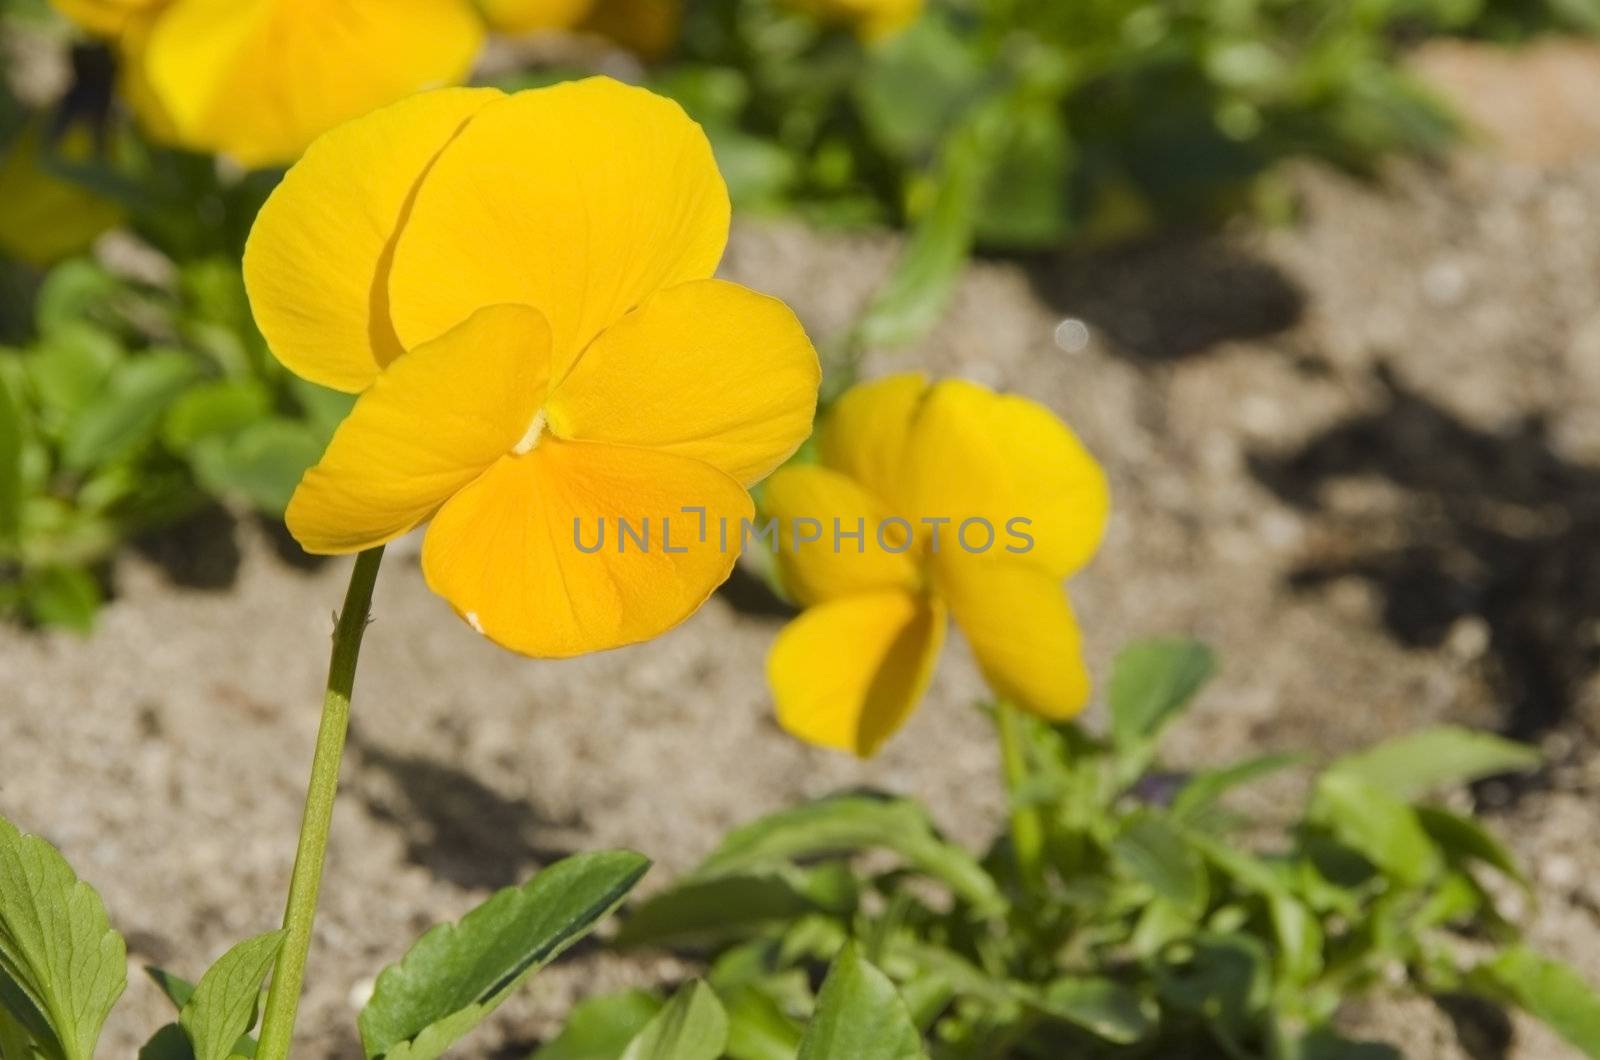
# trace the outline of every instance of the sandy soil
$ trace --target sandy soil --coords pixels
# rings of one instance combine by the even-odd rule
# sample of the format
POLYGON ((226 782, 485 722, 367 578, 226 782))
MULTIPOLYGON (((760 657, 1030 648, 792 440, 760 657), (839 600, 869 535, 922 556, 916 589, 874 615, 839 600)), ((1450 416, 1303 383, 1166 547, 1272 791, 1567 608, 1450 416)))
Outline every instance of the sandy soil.
MULTIPOLYGON (((1599 722, 1600 577, 1591 562, 1600 538, 1600 162, 1569 159, 1545 167, 1473 154, 1446 170, 1401 168, 1380 188, 1311 169, 1297 175, 1305 211, 1294 229, 1181 239, 1103 256, 975 266, 943 326, 918 348, 872 357, 870 374, 915 367, 1027 392, 1061 411, 1110 469, 1117 507, 1104 552, 1073 588, 1097 672, 1129 637, 1194 633, 1220 648, 1226 668, 1171 743, 1179 764, 1307 745, 1327 753, 1446 718, 1539 739, 1557 765, 1528 790, 1482 793, 1539 880, 1540 904, 1526 915, 1537 942, 1600 980, 1600 861, 1593 729, 1599 722)), ((796 745, 773 726, 761 676, 763 655, 784 616, 749 582, 736 583, 681 629, 649 645, 562 664, 520 660, 482 642, 423 587, 414 539, 390 548, 365 651, 303 1026, 304 1057, 358 1057, 352 997, 421 930, 567 851, 621 844, 655 856, 654 886, 695 862, 728 826, 793 800, 863 783, 924 797, 954 836, 981 844, 1000 807, 990 740, 969 704, 982 688, 960 644, 946 655, 930 700, 881 758, 866 764, 796 745)), ((347 568, 285 562, 280 541, 256 524, 213 516, 119 564, 116 599, 92 639, 0 629, 0 813, 51 839, 102 893, 135 958, 193 975, 235 939, 274 927, 287 878, 331 625, 347 568)), ((791 227, 747 224, 737 234, 726 273, 790 300, 819 337, 840 328, 892 259, 890 239, 822 237, 791 227)), ((626 961, 588 950, 542 976, 464 1054, 520 1056, 582 992, 674 975, 671 961, 626 961)), ((1450 1019, 1428 1003, 1374 1003, 1351 1013, 1352 1024, 1428 1060, 1465 1057, 1450 1019)), ((127 1055, 168 1014, 152 987, 136 977, 105 1039, 106 1055, 127 1055)), ((1516 1022, 1500 1050, 1466 1022, 1477 1055, 1557 1060, 1572 1054, 1539 1029, 1516 1022)))

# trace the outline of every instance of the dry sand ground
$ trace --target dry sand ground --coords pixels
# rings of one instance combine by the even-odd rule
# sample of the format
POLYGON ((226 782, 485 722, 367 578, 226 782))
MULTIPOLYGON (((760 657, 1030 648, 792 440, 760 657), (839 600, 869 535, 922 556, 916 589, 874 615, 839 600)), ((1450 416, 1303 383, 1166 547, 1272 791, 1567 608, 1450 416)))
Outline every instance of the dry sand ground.
MULTIPOLYGON (((1515 731, 1541 740, 1559 765, 1525 793, 1489 792, 1501 829, 1534 867, 1541 902, 1526 915, 1537 942, 1600 979, 1600 804, 1592 797, 1600 693, 1591 677, 1600 638, 1600 416, 1600 164, 1567 159, 1543 167, 1473 155, 1446 172, 1404 168, 1382 189, 1312 170, 1299 174, 1305 216, 1296 229, 1187 240, 1085 260, 984 264, 972 269, 946 322, 919 348, 871 359, 870 374, 914 367, 975 378, 1045 400, 1072 422, 1111 471, 1117 510, 1102 555, 1074 586, 1096 672, 1131 636, 1194 633, 1220 648, 1225 670, 1171 744, 1180 764, 1308 745, 1325 754, 1444 718, 1515 731), (1088 324, 1088 346, 1068 353, 1053 338, 1066 317, 1088 324)), ((303 1057, 357 1057, 352 996, 419 932, 566 851, 624 844, 655 856, 654 886, 694 863, 728 826, 800 798, 862 783, 924 797, 955 837, 980 844, 1000 808, 991 741, 969 704, 981 687, 961 646, 946 654, 930 700, 880 759, 864 764, 796 745, 770 723, 761 660, 782 618, 748 585, 719 595, 687 625, 649 645, 573 662, 533 663, 492 649, 425 591, 411 539, 390 548, 365 651, 304 1020, 303 1057)), ((0 813, 51 839, 103 894, 137 961, 195 974, 232 941, 274 926, 289 869, 330 629, 347 566, 287 564, 261 528, 214 517, 119 564, 116 599, 92 639, 0 629, 0 813)), ((738 232, 727 274, 788 298, 820 337, 842 326, 892 258, 892 243, 752 225, 738 232)), ((583 992, 676 975, 672 961, 624 960, 588 950, 538 978, 463 1054, 520 1057, 583 992)), ((1417 1060, 1464 1057, 1449 1020, 1431 1005, 1377 1003, 1350 1014, 1357 1029, 1396 1040, 1417 1060)), ((152 986, 136 977, 107 1034, 105 1055, 127 1055, 167 1015, 152 986)), ((1541 1030, 1517 1022, 1507 1056, 1545 1060, 1571 1055, 1541 1030)), ((1501 1055, 1494 1027, 1470 1024, 1475 1057, 1501 1055)))

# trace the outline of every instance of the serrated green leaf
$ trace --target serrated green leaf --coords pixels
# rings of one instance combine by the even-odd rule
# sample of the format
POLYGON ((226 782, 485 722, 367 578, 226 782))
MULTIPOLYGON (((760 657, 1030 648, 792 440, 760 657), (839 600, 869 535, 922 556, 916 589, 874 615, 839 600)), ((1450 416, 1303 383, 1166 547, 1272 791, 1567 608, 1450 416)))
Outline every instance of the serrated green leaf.
POLYGON ((861 956, 855 944, 846 944, 831 968, 818 996, 816 1010, 802 1042, 797 1060, 918 1060, 925 1056, 920 1037, 907 1006, 888 977, 861 956))
POLYGON ((98 583, 88 571, 78 567, 56 565, 28 571, 22 582, 23 599, 30 616, 41 626, 64 628, 80 633, 88 633, 92 628, 101 603, 101 591, 98 583))
POLYGON ((663 1007, 663 1001, 641 989, 584 999, 572 1008, 559 1035, 536 1050, 529 1060, 619 1060, 631 1042, 663 1007))
POLYGON ((1193 919, 1197 919, 1204 913, 1208 899, 1208 889, 1204 865, 1199 853, 1176 828, 1155 813, 1141 812, 1131 817, 1111 843, 1112 854, 1133 875, 1147 884, 1160 896, 1193 919))
POLYGON ((45 412, 59 418, 71 417, 79 413, 100 397, 125 353, 117 339, 100 329, 79 321, 59 329, 50 335, 25 357, 26 374, 33 394, 45 412))
POLYGON ((162 428, 162 440, 169 449, 180 453, 188 449, 201 439, 219 435, 233 435, 270 414, 271 396, 259 381, 250 379, 211 381, 192 387, 178 398, 167 412, 162 428))
POLYGON ((1440 788, 1462 785, 1494 775, 1527 771, 1537 768, 1542 758, 1533 748, 1487 733, 1451 726, 1439 726, 1411 732, 1335 761, 1327 771, 1355 777, 1403 801, 1413 800, 1440 788))
POLYGON ((614 851, 575 855, 549 866, 524 885, 502 890, 454 924, 440 924, 423 935, 400 962, 379 975, 372 997, 360 1015, 359 1026, 366 1056, 431 1060, 472 1029, 527 978, 592 929, 617 906, 649 868, 649 860, 629 851, 614 851))
POLYGON ((1163 639, 1137 643, 1123 650, 1115 660, 1108 693, 1113 739, 1119 749, 1127 753, 1138 750, 1154 741, 1160 730, 1178 714, 1215 672, 1215 656, 1209 648, 1195 640, 1163 639))
POLYGON ((320 459, 324 448, 314 430, 305 424, 279 418, 257 422, 230 436, 205 438, 190 449, 189 458, 197 478, 209 491, 220 496, 241 498, 261 512, 276 516, 282 514, 306 470, 320 459))
POLYGON ((1089 976, 1060 978, 1046 985, 1036 1005, 1044 1013, 1073 1024, 1107 1041, 1120 1045, 1131 1045, 1145 1038, 1156 1028, 1160 1013, 1153 1002, 1131 989, 1108 978, 1089 976))
POLYGON ((692 876, 701 880, 780 868, 797 859, 878 849, 894 852, 919 871, 946 884, 956 894, 974 906, 979 915, 990 915, 1005 906, 995 883, 969 853, 939 837, 925 811, 914 802, 857 795, 833 796, 776 813, 733 831, 692 876))
POLYGON ((243 941, 229 950, 202 976, 191 997, 181 1010, 179 1022, 190 1039, 197 1060, 226 1060, 237 1052, 239 1040, 252 1029, 258 1009, 261 988, 283 943, 285 931, 278 930, 243 941))
POLYGON ((728 1039, 728 1019, 715 993, 704 981, 696 979, 678 991, 629 1044, 621 1060, 718 1060, 723 1054, 728 1039))
POLYGON ((89 885, 79 880, 60 853, 39 837, 21 834, 10 824, 0 819, 0 979, 6 980, 0 999, 49 1056, 62 1060, 91 1060, 104 1021, 126 985, 126 950, 122 937, 112 929, 101 900, 89 885))
POLYGON ((1569 1043, 1589 1057, 1600 1058, 1600 996, 1580 974, 1565 964, 1542 956, 1525 947, 1517 946, 1504 951, 1475 970, 1474 976, 1484 985, 1513 1002, 1547 1024, 1569 1043))

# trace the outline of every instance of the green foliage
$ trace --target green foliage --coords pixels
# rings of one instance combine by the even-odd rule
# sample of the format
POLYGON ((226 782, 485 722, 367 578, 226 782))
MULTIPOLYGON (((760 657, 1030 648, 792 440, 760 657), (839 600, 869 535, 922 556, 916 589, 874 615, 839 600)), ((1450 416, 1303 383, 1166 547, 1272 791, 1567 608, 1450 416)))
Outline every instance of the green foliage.
POLYGON ((0 352, 0 519, 0 615, 10 613, 42 625, 89 629, 102 596, 96 572, 125 540, 178 521, 218 499, 278 518, 305 468, 315 462, 352 399, 289 378, 269 356, 248 315, 237 267, 207 258, 182 268, 175 289, 129 281, 85 260, 67 261, 47 274, 37 295, 30 339, 0 352))
POLYGON ((728 1022, 725 1010, 710 987, 701 980, 696 980, 681 989, 645 1026, 627 1045, 622 1054, 622 1060, 719 1060, 727 1044, 728 1022))
POLYGON ((126 985, 126 953, 123 939, 111 928, 104 906, 92 888, 78 879, 61 855, 43 839, 19 833, 12 825, 0 819, 0 1006, 6 1017, 0 1036, 9 1058, 17 1042, 31 1039, 31 1049, 49 1060, 92 1060, 102 1024, 126 985))
POLYGON ((285 932, 278 930, 246 940, 233 947, 207 971, 181 1009, 179 1022, 192 1045, 194 1060, 225 1060, 249 1047, 247 1036, 257 1020, 262 986, 283 944, 285 932))
POLYGON ((502 1003, 522 982, 591 930, 614 909, 650 867, 647 859, 629 851, 575 855, 549 866, 523 886, 504 889, 455 923, 438 925, 422 936, 400 962, 384 970, 358 1020, 366 1056, 426 1060, 440 1055, 502 1003))
MULTIPOLYGON (((1216 666, 1210 652, 1187 640, 1133 645, 1118 659, 1109 688, 1110 735, 1102 741, 1076 725, 1023 724, 1027 776, 1012 789, 1013 801, 1036 811, 1044 829, 1043 873, 1024 873, 1006 836, 978 863, 939 837, 924 813, 903 800, 843 795, 781 812, 735 830, 697 871, 637 906, 618 939, 622 945, 687 947, 709 960, 708 981, 729 1017, 726 1055, 740 1060, 790 1060, 812 1056, 930 1056, 937 1060, 1004 1056, 1098 1058, 1205 1055, 1278 1060, 1386 1060, 1393 1049, 1340 1037, 1333 1019, 1345 1001, 1397 986, 1423 996, 1467 993, 1542 1018, 1587 1055, 1600 1056, 1600 998, 1573 971, 1530 952, 1496 903, 1494 875, 1527 886, 1506 847, 1481 822, 1425 800, 1437 791, 1538 764, 1532 751, 1492 736, 1446 727, 1423 730, 1333 762, 1311 776, 1302 813, 1293 819, 1252 820, 1229 803, 1237 792, 1303 762, 1298 755, 1270 755, 1184 777, 1159 767, 1159 734, 1188 706, 1216 666)), ((649 1003, 635 995, 586 1005, 536 1060, 619 1057, 649 1003)))

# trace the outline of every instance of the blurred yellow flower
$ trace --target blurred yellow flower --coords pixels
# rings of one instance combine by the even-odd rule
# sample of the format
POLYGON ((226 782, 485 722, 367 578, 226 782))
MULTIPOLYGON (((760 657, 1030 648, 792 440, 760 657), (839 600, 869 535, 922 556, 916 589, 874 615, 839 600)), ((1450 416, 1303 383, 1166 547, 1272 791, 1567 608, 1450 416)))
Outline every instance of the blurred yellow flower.
POLYGON ((498 32, 514 34, 554 29, 565 29, 577 25, 596 5, 596 0, 479 0, 480 10, 492 29, 498 32))
POLYGON ((930 385, 919 375, 899 375, 856 387, 840 400, 818 432, 819 463, 780 469, 764 487, 763 510, 777 525, 777 560, 785 588, 807 609, 781 633, 768 659, 768 673, 781 725, 804 741, 868 756, 902 725, 924 692, 942 645, 947 617, 955 617, 994 693, 1048 719, 1065 719, 1081 710, 1090 691, 1076 623, 1061 581, 1088 562, 1103 535, 1110 501, 1104 473, 1074 435, 1046 408, 1022 397, 998 395, 976 384, 952 380, 930 385))
POLYGON ((481 10, 491 29, 501 33, 522 34, 553 30, 570 30, 598 35, 647 59, 663 57, 676 42, 682 16, 682 0, 479 0, 481 10))
POLYGON ((123 92, 150 133, 187 149, 224 154, 250 167, 291 162, 323 131, 418 90, 463 81, 482 43, 483 27, 469 0, 53 0, 59 9, 89 30, 117 36, 124 63, 123 92))
POLYGON ((790 4, 825 21, 853 26, 864 39, 877 39, 891 35, 914 22, 923 9, 924 0, 789 0, 790 4))
POLYGON ((603 77, 505 96, 494 90, 446 90, 415 96, 333 130, 312 146, 261 210, 245 254, 245 276, 254 313, 277 358, 302 377, 362 396, 294 497, 286 517, 293 535, 311 553, 347 553, 382 545, 430 519, 421 557, 427 582, 469 623, 501 645, 534 656, 567 656, 648 639, 691 615, 730 571, 735 552, 702 532, 707 524, 750 517, 749 487, 786 459, 809 433, 821 374, 815 352, 793 314, 778 301, 711 277, 726 245, 730 203, 705 135, 675 103, 603 77), (596 525, 616 525, 618 537, 590 551, 596 525), (620 521, 646 527, 647 543, 624 541, 620 521))
MULTIPOLYGON (((0 252, 41 268, 85 249, 101 234, 123 218, 119 205, 46 168, 42 134, 36 127, 26 127, 0 157, 0 252)), ((75 128, 60 139, 48 152, 63 161, 84 162, 92 155, 92 135, 88 129, 75 128)))

